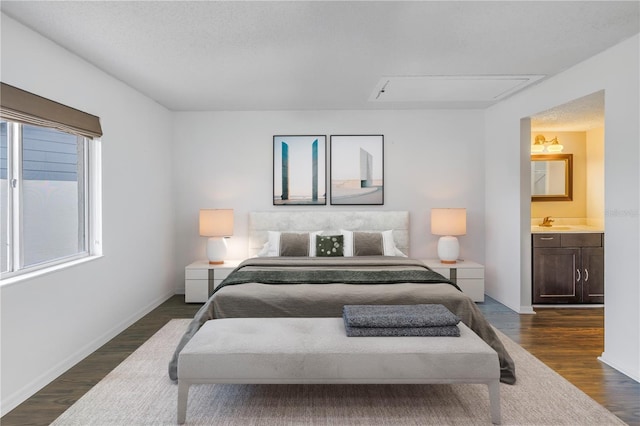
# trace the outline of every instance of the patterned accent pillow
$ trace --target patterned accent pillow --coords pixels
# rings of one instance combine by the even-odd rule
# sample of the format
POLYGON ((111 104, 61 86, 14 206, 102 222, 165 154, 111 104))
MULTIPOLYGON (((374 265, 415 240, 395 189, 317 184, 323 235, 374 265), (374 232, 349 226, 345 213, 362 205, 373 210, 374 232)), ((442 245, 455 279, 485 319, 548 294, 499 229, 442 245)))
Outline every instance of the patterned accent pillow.
POLYGON ((316 256, 321 257, 340 257, 344 255, 344 243, 343 236, 341 235, 322 236, 318 235, 316 238, 316 256))

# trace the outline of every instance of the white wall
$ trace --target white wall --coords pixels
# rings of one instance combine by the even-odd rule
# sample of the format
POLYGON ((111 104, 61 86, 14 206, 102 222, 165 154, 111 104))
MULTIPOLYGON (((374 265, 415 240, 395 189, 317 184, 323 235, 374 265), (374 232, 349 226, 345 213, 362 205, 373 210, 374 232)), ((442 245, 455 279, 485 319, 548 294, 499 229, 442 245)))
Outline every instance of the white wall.
POLYGON ((530 141, 528 120, 522 120, 527 132, 521 130, 521 119, 600 90, 605 90, 605 347, 602 360, 637 380, 640 376, 640 292, 638 269, 640 254, 640 200, 638 188, 640 184, 639 149, 639 56, 640 34, 621 43, 550 79, 504 101, 486 111, 486 148, 496 154, 486 157, 486 264, 490 274, 486 293, 515 310, 522 311, 530 310, 531 276, 521 272, 530 267, 530 252, 526 249, 530 239, 529 222, 523 220, 529 195, 529 159, 530 141))
POLYGON ((138 319, 174 293, 175 280, 173 198, 167 188, 171 186, 171 165, 170 151, 171 115, 169 111, 50 41, 2 14, 1 19, 2 81, 96 115, 100 116, 104 133, 102 140, 103 224, 103 247, 104 257, 60 271, 1 287, 1 364, 2 412, 5 413, 138 319))
POLYGON ((605 132, 603 127, 586 131, 587 155, 587 186, 589 190, 587 200, 587 224, 593 226, 604 228, 605 193, 604 149, 605 145, 604 136, 605 132))
POLYGON ((411 223, 410 252, 413 257, 436 257, 437 237, 430 234, 429 220, 431 207, 466 207, 468 211, 468 235, 460 237, 461 256, 484 262, 484 177, 482 136, 483 132, 483 113, 479 111, 282 111, 278 112, 197 112, 176 113, 174 133, 174 171, 177 233, 176 248, 180 267, 205 257, 205 238, 198 236, 198 212, 200 208, 235 208, 235 232, 229 243, 229 258, 247 256, 247 212, 270 210, 409 210, 411 223), (273 134, 383 134, 385 143, 384 206, 273 206, 272 160, 273 134))

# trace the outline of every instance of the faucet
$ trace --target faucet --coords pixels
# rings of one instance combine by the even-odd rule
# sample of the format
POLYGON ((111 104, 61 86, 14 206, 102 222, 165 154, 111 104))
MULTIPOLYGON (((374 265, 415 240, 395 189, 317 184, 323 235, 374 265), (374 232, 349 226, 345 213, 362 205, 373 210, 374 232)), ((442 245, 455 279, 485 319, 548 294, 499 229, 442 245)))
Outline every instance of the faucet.
POLYGON ((543 222, 539 224, 539 226, 546 227, 550 227, 552 226, 552 222, 554 222, 554 220, 549 216, 545 217, 544 216, 543 222))

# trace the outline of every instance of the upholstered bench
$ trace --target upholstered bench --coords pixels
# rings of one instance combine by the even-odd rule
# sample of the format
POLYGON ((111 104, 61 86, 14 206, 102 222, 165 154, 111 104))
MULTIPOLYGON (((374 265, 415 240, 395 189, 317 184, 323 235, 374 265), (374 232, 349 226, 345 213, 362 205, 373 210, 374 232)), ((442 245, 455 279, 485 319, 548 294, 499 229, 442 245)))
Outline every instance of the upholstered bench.
POLYGON ((491 419, 496 424, 500 423, 499 367, 498 354, 462 323, 459 324, 461 337, 346 337, 342 318, 236 318, 212 320, 205 323, 182 350, 178 359, 178 423, 185 423, 189 388, 191 384, 214 383, 233 383, 272 384, 295 383, 318 384, 360 384, 479 383, 488 385, 491 419))

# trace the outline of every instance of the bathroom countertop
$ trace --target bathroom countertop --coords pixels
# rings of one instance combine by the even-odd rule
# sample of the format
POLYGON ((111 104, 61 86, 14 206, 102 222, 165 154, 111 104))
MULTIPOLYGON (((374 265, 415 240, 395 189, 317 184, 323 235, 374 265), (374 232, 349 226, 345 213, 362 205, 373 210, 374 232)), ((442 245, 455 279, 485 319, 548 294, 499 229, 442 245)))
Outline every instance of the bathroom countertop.
POLYGON ((584 225, 558 225, 556 226, 547 227, 537 226, 531 226, 531 234, 538 233, 604 233, 603 229, 597 227, 584 225))

